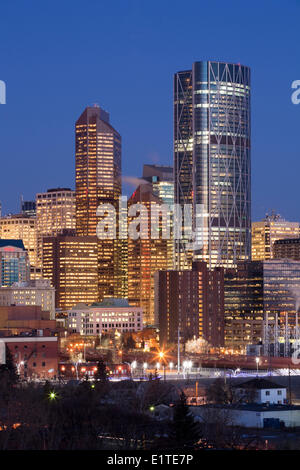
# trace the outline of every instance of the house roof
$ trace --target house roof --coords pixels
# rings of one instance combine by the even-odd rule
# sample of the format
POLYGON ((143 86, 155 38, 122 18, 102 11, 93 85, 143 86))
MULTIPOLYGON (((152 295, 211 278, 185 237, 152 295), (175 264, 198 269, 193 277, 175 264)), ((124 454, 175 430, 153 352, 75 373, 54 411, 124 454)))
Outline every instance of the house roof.
POLYGON ((239 384, 233 385, 234 388, 253 389, 282 389, 286 388, 286 387, 266 379, 260 378, 255 378, 239 384))

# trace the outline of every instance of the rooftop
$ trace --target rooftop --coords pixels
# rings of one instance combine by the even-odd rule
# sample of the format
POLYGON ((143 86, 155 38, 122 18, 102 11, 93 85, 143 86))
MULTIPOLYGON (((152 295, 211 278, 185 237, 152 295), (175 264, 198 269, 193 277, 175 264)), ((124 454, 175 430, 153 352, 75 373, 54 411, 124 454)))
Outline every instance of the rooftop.
POLYGON ((214 408, 218 409, 237 410, 242 411, 265 412, 269 412, 278 411, 276 412, 300 410, 300 406, 296 405, 282 404, 281 405, 277 404, 268 404, 246 403, 242 404, 240 403, 238 404, 215 404, 195 405, 191 405, 191 409, 198 407, 199 408, 214 408))
POLYGON ((286 387, 266 379, 260 378, 255 378, 239 384, 237 384, 233 385, 234 388, 253 389, 282 389, 286 388, 286 387))
POLYGON ((130 307, 130 306, 127 299, 117 298, 106 298, 108 299, 104 299, 102 302, 98 303, 96 302, 91 304, 92 307, 114 307, 123 308, 130 307))
POLYGON ((9 246, 12 247, 19 248, 23 250, 25 250, 25 248, 22 240, 20 239, 0 239, 0 248, 4 248, 9 246))

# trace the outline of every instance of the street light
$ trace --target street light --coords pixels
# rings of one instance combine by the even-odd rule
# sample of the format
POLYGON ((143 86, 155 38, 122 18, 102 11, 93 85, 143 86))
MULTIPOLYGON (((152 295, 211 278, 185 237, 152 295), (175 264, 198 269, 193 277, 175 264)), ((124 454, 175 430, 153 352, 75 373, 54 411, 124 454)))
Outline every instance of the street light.
POLYGON ((260 361, 259 357, 256 357, 255 359, 257 367, 257 376, 258 374, 258 366, 260 361))
POLYGON ((169 367, 171 370, 172 370, 174 366, 173 362, 170 362, 169 367))

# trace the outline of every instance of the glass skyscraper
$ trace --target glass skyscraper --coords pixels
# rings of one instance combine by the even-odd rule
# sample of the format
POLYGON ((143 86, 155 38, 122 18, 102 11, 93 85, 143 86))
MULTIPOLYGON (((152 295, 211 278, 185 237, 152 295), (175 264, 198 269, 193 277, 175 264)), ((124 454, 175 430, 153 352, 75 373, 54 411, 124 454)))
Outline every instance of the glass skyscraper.
POLYGON ((196 222, 196 205, 201 205, 203 218, 201 223, 202 227, 201 242, 201 248, 192 251, 187 249, 186 241, 182 239, 175 242, 176 266, 180 269, 190 268, 192 260, 205 260, 209 267, 219 266, 230 267, 235 265, 237 261, 249 259, 251 247, 251 199, 250 144, 251 133, 250 118, 250 69, 243 65, 209 61, 194 62, 191 70, 177 72, 174 77, 174 154, 175 204, 193 204, 193 223, 194 229, 196 222))

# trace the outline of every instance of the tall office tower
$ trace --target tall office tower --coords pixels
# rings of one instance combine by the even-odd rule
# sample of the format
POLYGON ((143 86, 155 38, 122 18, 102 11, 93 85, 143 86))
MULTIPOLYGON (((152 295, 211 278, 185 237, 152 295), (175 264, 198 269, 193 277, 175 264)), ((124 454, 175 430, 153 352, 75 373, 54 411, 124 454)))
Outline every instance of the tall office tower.
POLYGON ((300 261, 271 259, 264 261, 249 261, 238 263, 237 267, 226 270, 224 283, 225 299, 225 345, 231 348, 244 350, 248 344, 258 344, 264 338, 264 327, 269 324, 278 327, 284 324, 291 330, 299 330, 300 280, 300 261))
POLYGON ((22 196, 21 201, 21 213, 32 217, 36 216, 36 202, 34 201, 24 201, 22 196))
POLYGON ((300 260, 300 238, 292 238, 290 239, 284 239, 276 240, 273 245, 273 258, 276 259, 287 259, 300 260))
POLYGON ((36 222, 35 218, 28 215, 23 214, 13 215, 4 217, 0 219, 0 239, 21 239, 28 253, 30 264, 33 269, 38 265, 37 252, 36 222))
POLYGON ((176 265, 180 268, 190 268, 192 259, 206 261, 209 267, 220 266, 229 267, 235 265, 238 260, 245 260, 250 257, 251 213, 250 147, 250 69, 243 65, 210 61, 194 62, 191 70, 177 72, 174 77, 174 159, 175 203, 182 205, 193 204, 193 228, 199 227, 196 237, 198 244, 195 249, 187 248, 185 237, 175 243, 176 265))
POLYGON ((191 270, 176 270, 160 271, 155 274, 155 314, 160 332, 160 342, 162 346, 168 343, 177 343, 178 339, 178 335, 180 335, 180 340, 184 343, 195 337, 205 339, 211 346, 220 347, 224 346, 224 268, 208 269, 205 262, 194 262, 191 270))
POLYGON ((299 224, 298 222, 289 222, 273 212, 270 215, 266 214, 266 218, 261 221, 252 223, 252 260, 263 260, 272 259, 274 256, 274 242, 277 240, 295 238, 299 237, 300 233, 299 224))
POLYGON ((65 312, 78 303, 91 303, 97 301, 98 297, 97 241, 97 237, 87 236, 76 237, 74 229, 73 231, 66 231, 61 234, 54 237, 43 237, 43 256, 42 260, 43 268, 43 277, 50 280, 56 291, 55 306, 65 312))
POLYGON ((56 188, 47 190, 45 193, 38 193, 36 196, 36 207, 37 229, 37 238, 38 260, 41 266, 42 255, 43 236, 54 236, 61 233, 65 229, 70 230, 75 229, 75 192, 69 188, 56 188))
POLYGON ((143 167, 143 174, 142 179, 152 184, 153 192, 156 196, 160 198, 162 203, 172 205, 174 204, 174 186, 173 167, 169 166, 155 165, 145 164, 143 167))
POLYGON ((16 282, 25 282, 29 281, 30 277, 30 265, 27 251, 26 251, 22 240, 4 240, 0 239, 0 287, 9 286, 16 282))
POLYGON ((155 165, 145 164, 143 168, 143 173, 142 180, 143 182, 147 181, 152 187, 152 191, 154 195, 160 199, 160 203, 163 204, 168 205, 170 209, 170 238, 168 244, 168 259, 173 260, 172 264, 170 264, 170 268, 173 268, 174 264, 174 249, 173 226, 173 216, 174 194, 174 185, 173 168, 170 166, 155 165))
MULTIPOLYGON (((97 223, 102 219, 95 214, 99 205, 110 204, 115 207, 117 215, 119 214, 119 198, 121 194, 121 136, 110 124, 108 114, 98 106, 87 107, 76 122, 76 232, 78 236, 95 236, 97 223)), ((127 259, 126 248, 126 240, 119 240, 118 223, 116 229, 116 237, 112 239, 98 239, 99 295, 100 302, 106 297, 127 297, 127 278, 126 263, 127 259)), ((113 224, 113 220, 109 219, 107 224, 113 224)))
POLYGON ((142 307, 144 316, 143 319, 145 324, 154 325, 154 273, 160 270, 164 270, 172 268, 172 258, 168 256, 170 247, 170 238, 163 238, 162 228, 163 222, 160 216, 155 237, 152 232, 151 215, 152 210, 161 205, 161 200, 153 194, 152 184, 141 184, 128 201, 128 228, 129 232, 128 241, 128 298, 130 305, 142 307), (138 231, 142 234, 135 240, 131 233, 131 224, 138 219, 140 220, 138 231), (142 204, 146 210, 142 211, 137 210, 136 216, 129 215, 133 204, 142 204))

